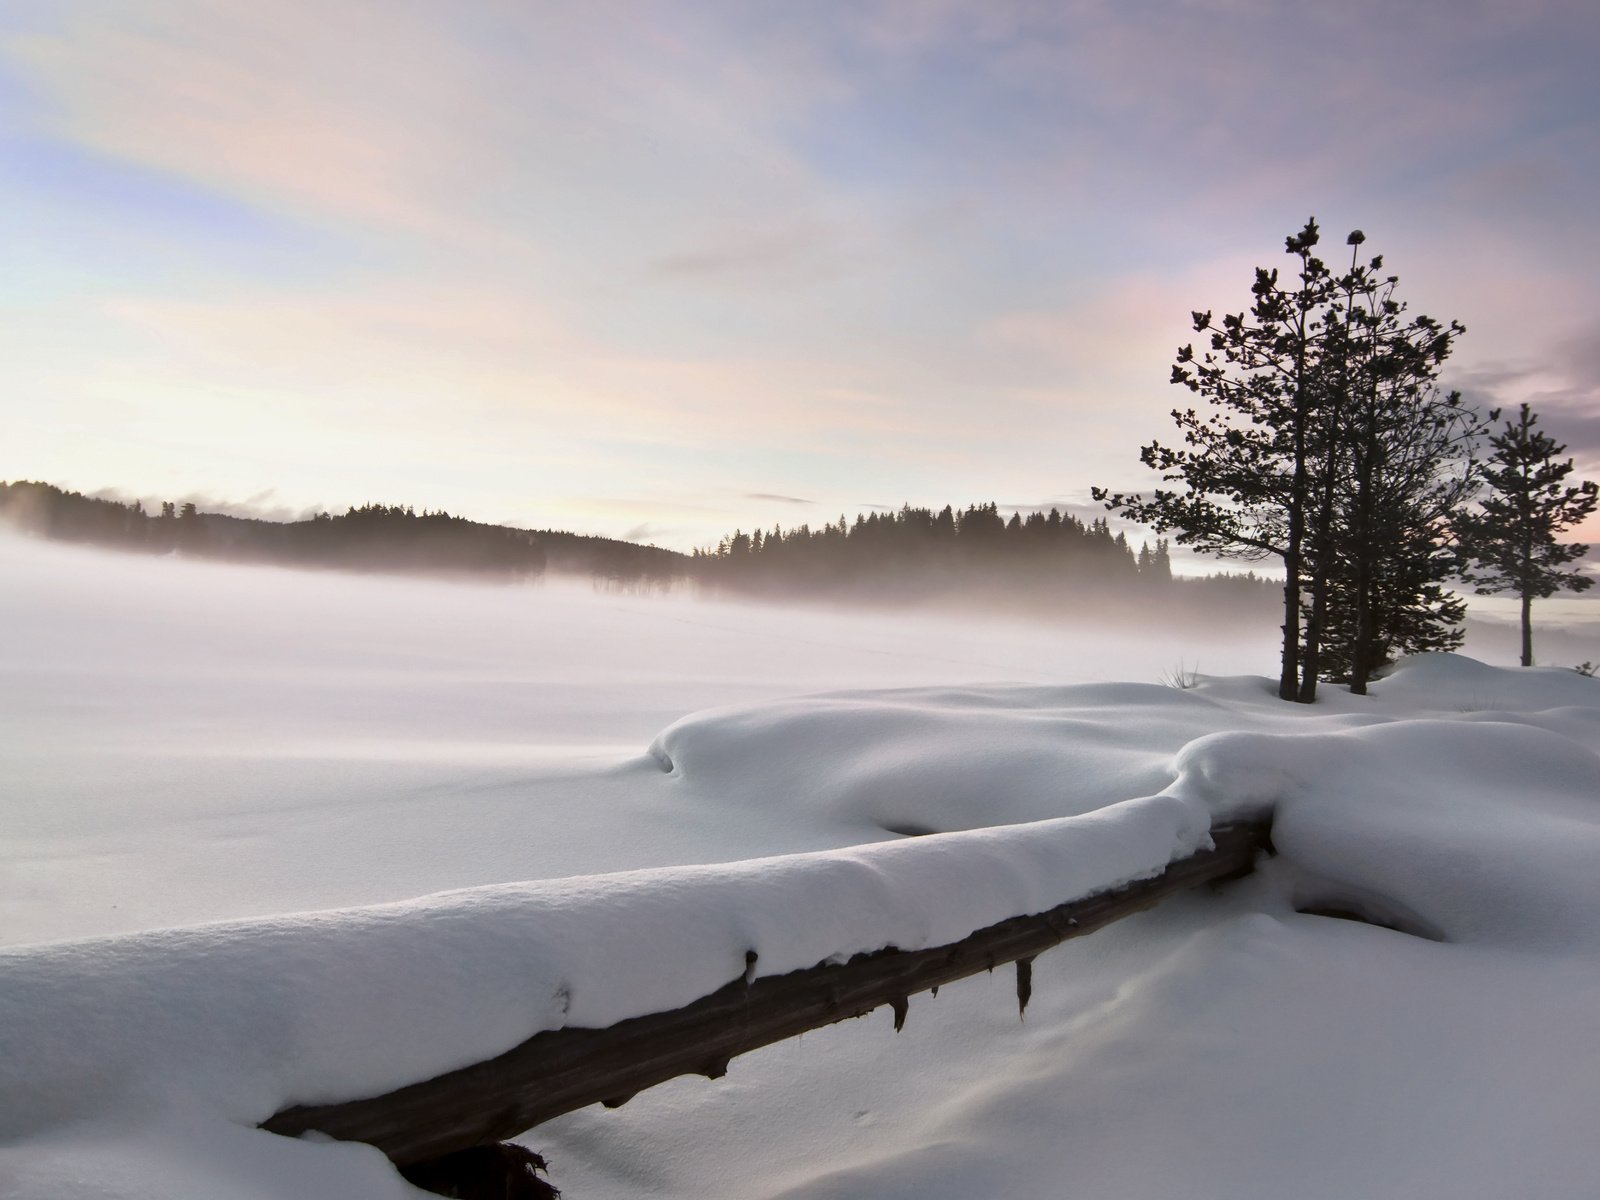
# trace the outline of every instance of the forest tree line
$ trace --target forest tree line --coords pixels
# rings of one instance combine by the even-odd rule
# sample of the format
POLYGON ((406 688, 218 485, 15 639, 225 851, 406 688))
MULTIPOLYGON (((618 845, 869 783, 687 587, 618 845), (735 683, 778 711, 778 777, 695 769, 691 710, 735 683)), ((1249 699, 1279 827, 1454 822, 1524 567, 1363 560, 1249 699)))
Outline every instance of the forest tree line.
POLYGON ((813 527, 809 524, 747 533, 738 529, 713 548, 695 551, 691 568, 695 577, 713 588, 746 595, 884 603, 982 603, 985 607, 1066 614, 1113 603, 1141 612, 1175 608, 1260 611, 1274 586, 1250 573, 1190 578, 1174 577, 1167 538, 1142 542, 1136 550, 1124 532, 1113 532, 1104 517, 1086 521, 1057 509, 1002 515, 996 502, 938 509, 906 505, 895 511, 874 511, 813 527))
POLYGON ((341 570, 441 574, 511 581, 539 578, 546 572, 589 578, 605 589, 660 591, 685 583, 716 594, 763 599, 986 608, 1043 615, 1080 615, 1092 607, 1134 616, 1176 611, 1257 618, 1270 607, 1274 584, 1247 572, 1190 578, 1173 576, 1167 538, 1133 545, 1102 518, 1086 522, 1059 509, 1003 517, 995 503, 871 512, 821 525, 733 534, 694 555, 570 532, 514 529, 407 506, 371 504, 284 523, 200 511, 194 503, 163 502, 152 512, 141 503, 93 497, 40 482, 0 483, 0 519, 29 535, 137 552, 341 570))
POLYGON ((199 511, 195 503, 162 502, 153 513, 139 501, 125 503, 69 491, 42 482, 0 483, 0 516, 15 528, 35 536, 131 551, 338 570, 454 575, 510 581, 538 579, 547 569, 588 576, 609 584, 664 584, 683 576, 687 557, 674 552, 610 539, 553 531, 531 531, 471 521, 442 511, 416 511, 412 506, 367 504, 334 515, 323 511, 303 520, 279 522, 199 511))

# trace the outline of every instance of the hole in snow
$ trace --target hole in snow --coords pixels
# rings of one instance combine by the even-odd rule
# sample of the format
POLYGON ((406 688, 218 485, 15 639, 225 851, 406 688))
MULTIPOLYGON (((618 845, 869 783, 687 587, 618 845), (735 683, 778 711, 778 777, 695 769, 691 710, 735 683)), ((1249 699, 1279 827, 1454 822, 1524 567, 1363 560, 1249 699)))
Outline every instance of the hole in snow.
POLYGON ((1351 921, 1375 926, 1437 942, 1447 941, 1442 931, 1396 904, 1379 899, 1347 894, 1323 895, 1313 900, 1296 903, 1296 910, 1299 914, 1351 921))
POLYGON ((930 827, 910 822, 881 825, 884 831, 908 837, 918 837, 933 834, 940 831, 930 827))

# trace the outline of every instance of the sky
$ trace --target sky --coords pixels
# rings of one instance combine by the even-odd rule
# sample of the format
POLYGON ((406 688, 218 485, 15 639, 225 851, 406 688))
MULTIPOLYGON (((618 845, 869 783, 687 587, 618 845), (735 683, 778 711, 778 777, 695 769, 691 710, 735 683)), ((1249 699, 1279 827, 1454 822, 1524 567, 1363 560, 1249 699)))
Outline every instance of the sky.
POLYGON ((1468 326, 1445 380, 1481 404, 1531 402, 1591 476, 1600 475, 1600 9, 1592 0, 1303 4, 1248 0, 819 0, 803 4, 382 0, 7 0, 0 31, 0 477, 282 517, 373 501, 694 548, 734 529, 815 524, 871 508, 996 501, 1005 507, 1087 506, 1090 485, 1147 486, 1137 448, 1171 434, 1169 368, 1195 309, 1243 309, 1255 265, 1281 265, 1284 239, 1315 214, 1333 250, 1359 226, 1414 310, 1468 326))

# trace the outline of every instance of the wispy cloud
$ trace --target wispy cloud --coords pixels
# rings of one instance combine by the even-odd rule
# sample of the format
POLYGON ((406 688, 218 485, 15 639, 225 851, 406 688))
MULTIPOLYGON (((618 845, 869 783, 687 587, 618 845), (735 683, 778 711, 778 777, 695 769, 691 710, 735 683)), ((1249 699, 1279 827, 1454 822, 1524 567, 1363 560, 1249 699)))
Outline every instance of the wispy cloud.
POLYGON ((631 527, 622 533, 620 540, 643 543, 652 542, 659 538, 673 534, 674 530, 648 522, 644 522, 631 527))
POLYGON ((576 5, 318 0, 85 0, 38 7, 0 38, 21 136, 0 146, 0 179, 67 162, 72 187, 0 189, 21 239, 0 288, 8 449, 31 474, 226 497, 277 488, 281 507, 379 496, 583 523, 618 534, 647 525, 698 541, 801 498, 833 513, 866 488, 916 504, 1138 484, 1137 446, 1165 429, 1167 367, 1192 307, 1242 308, 1253 265, 1274 263, 1283 236, 1314 211, 1334 233, 1359 223, 1391 258, 1420 310, 1468 321, 1458 369, 1486 397, 1535 399, 1578 454, 1600 462, 1590 315, 1600 307, 1600 235, 1587 202, 1600 184, 1593 60, 1600 51, 1600 10, 1590 3, 1466 0, 1290 6, 1264 1, 833 0, 753 9, 722 0, 687 7, 605 0, 576 5), (643 478, 635 508, 584 508, 593 492, 643 478))
POLYGON ((1454 373, 1449 381, 1480 409, 1500 408, 1506 416, 1523 402, 1532 406, 1546 432, 1567 446, 1568 453, 1588 472, 1600 473, 1600 347, 1600 326, 1592 326, 1577 335, 1555 339, 1538 358, 1509 362, 1488 362, 1454 373))
POLYGON ((780 281, 800 275, 814 275, 831 269, 839 250, 834 236, 825 228, 814 226, 795 226, 789 228, 748 234, 724 236, 715 243, 657 257, 649 265, 650 272, 660 276, 681 278, 758 277, 780 281))
POLYGON ((744 494, 746 498, 759 501, 794 506, 813 506, 816 501, 804 498, 768 493, 753 492, 744 494))

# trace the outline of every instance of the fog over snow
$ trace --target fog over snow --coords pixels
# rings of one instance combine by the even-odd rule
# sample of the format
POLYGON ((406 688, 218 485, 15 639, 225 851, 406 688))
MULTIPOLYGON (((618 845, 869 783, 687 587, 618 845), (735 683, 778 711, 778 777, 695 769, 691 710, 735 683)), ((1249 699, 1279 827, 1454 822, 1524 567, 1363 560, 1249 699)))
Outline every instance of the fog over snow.
MULTIPOLYGON (((0 1195, 24 1197, 396 1197, 416 1195, 372 1148, 283 1139, 251 1128, 284 1104, 366 1095, 493 1055, 542 1028, 599 1024, 684 1003, 735 978, 752 948, 765 975, 888 945, 915 948, 1149 874, 1201 844, 1213 819, 1271 810, 1277 851, 1249 880, 1182 898, 1040 957, 1027 1019, 1019 1024, 1010 976, 975 978, 914 1001, 904 1033, 878 1013, 737 1059, 724 1080, 674 1080, 616 1111, 578 1111, 528 1135, 569 1197, 1532 1197, 1592 1196, 1600 1079, 1600 682, 1560 668, 1514 669, 1455 655, 1409 659, 1361 699, 1330 686, 1314 707, 1274 699, 1274 629, 1152 629, 743 606, 562 587, 472 587, 124 557, 0 540, 0 746, 0 1195), (1395 929, 1298 913, 1314 906, 1356 910, 1395 929), (1202 673, 1189 688, 1166 685, 1181 663, 1202 673)), ((1553 662, 1600 658, 1600 640, 1580 627, 1537 643, 1553 662)), ((1484 626, 1467 647, 1488 661, 1512 662, 1508 631, 1484 626)))

